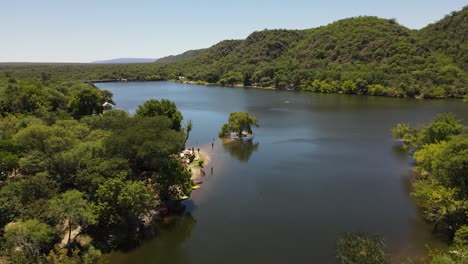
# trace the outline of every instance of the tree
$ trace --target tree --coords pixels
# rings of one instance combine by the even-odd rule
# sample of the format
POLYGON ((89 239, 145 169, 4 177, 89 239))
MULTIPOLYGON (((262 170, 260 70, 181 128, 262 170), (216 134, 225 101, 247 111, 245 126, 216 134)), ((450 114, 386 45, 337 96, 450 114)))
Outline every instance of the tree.
POLYGON ((368 92, 370 95, 377 96, 381 96, 385 94, 385 90, 384 86, 383 86, 379 84, 368 85, 368 92))
POLYGON ((78 190, 85 192, 89 194, 91 198, 94 198, 96 191, 102 183, 114 178, 118 178, 124 180, 132 178, 132 171, 131 171, 127 160, 120 158, 100 158, 96 158, 84 159, 82 162, 82 166, 77 172, 75 184, 78 190))
POLYGON ((102 104, 103 106, 104 100, 102 93, 98 89, 92 88, 85 88, 80 90, 73 95, 69 99, 68 106, 71 113, 75 118, 80 118, 85 115, 98 114, 102 113, 103 109, 102 104))
POLYGON ((32 220, 20 221, 11 223, 6 226, 4 235, 6 242, 6 244, 13 259, 17 263, 37 263, 42 253, 46 253, 54 240, 56 236, 55 235, 54 229, 46 224, 42 223, 34 219, 32 220))
POLYGON ((14 140, 16 140, 24 149, 29 150, 36 150, 40 151, 44 153, 46 150, 46 146, 45 141, 51 134, 51 128, 48 126, 40 124, 33 124, 21 130, 14 136, 14 140))
POLYGON ((180 131, 181 127, 181 123, 183 118, 182 114, 177 110, 176 104, 170 101, 171 100, 163 99, 160 101, 154 99, 150 99, 143 104, 138 107, 136 111, 136 117, 146 117, 165 116, 169 118, 172 122, 172 129, 177 130, 175 131, 180 131))
POLYGON ((343 93, 351 94, 357 92, 357 88, 356 84, 352 81, 351 80, 347 80, 342 83, 342 88, 341 86, 343 93))
POLYGON ((99 90, 104 101, 112 104, 115 104, 112 98, 113 97, 113 93, 111 91, 102 89, 103 90, 99 90))
POLYGON ((39 151, 31 151, 31 152, 27 154, 19 160, 19 163, 18 163, 21 174, 26 175, 31 175, 36 174, 36 173, 45 171, 47 169, 48 161, 47 156, 43 153, 39 151))
POLYGON ((191 120, 188 120, 185 130, 186 135, 184 145, 185 145, 189 137, 190 133, 192 130, 193 124, 191 120))
POLYGON ((33 176, 29 176, 17 182, 16 181, 17 187, 16 194, 20 200, 21 204, 20 208, 22 208, 21 213, 21 218, 24 219, 34 218, 47 223, 50 220, 48 202, 52 198, 58 193, 58 184, 54 181, 45 173, 40 173, 33 176))
POLYGON ((434 231, 437 231, 437 228, 440 223, 446 221, 450 216, 454 214, 460 205, 460 201, 456 199, 457 194, 457 190, 452 188, 447 188, 443 186, 435 180, 431 179, 426 180, 419 180, 413 183, 413 192, 410 194, 417 199, 424 210, 424 217, 434 225, 434 231))
POLYGON ((392 134, 394 139, 401 140, 404 144, 405 147, 415 147, 415 144, 417 144, 419 134, 419 130, 415 128, 413 128, 407 123, 398 123, 396 127, 392 129, 392 134))
POLYGON ((456 119, 455 115, 452 113, 445 113, 436 116, 431 123, 422 130, 421 135, 422 139, 422 143, 425 144, 436 143, 440 141, 449 139, 450 136, 456 135, 461 133, 463 127, 460 121, 456 119))
POLYGON ((156 206, 155 196, 153 191, 145 186, 142 182, 137 181, 133 182, 129 181, 123 181, 122 179, 116 178, 107 181, 101 184, 96 192, 96 210, 99 216, 99 221, 102 226, 118 224, 125 220, 133 220, 156 206))
POLYGON ((95 223, 96 216, 91 206, 88 201, 84 198, 82 193, 76 190, 71 190, 61 194, 59 197, 58 197, 51 200, 49 204, 53 217, 59 221, 59 222, 68 226, 68 242, 67 244, 70 250, 71 248, 71 235, 73 227, 82 226, 95 223))
POLYGON ((382 263, 380 264, 388 263, 388 259, 385 255, 384 248, 385 245, 383 240, 381 237, 367 234, 363 233, 349 233, 340 237, 337 241, 337 257, 341 264, 371 264, 382 263))
POLYGON ((256 118, 252 116, 245 112, 234 112, 229 115, 228 123, 225 123, 219 133, 220 137, 226 136, 230 136, 231 133, 236 133, 241 140, 244 136, 243 132, 244 133, 253 134, 252 130, 252 126, 259 127, 258 122, 256 118))
POLYGON ((21 198, 18 194, 21 190, 21 185, 17 182, 8 181, 5 185, 0 188, 0 230, 7 224, 12 221, 16 218, 21 215, 24 206, 21 202, 21 198))
POLYGON ((158 170, 163 160, 168 159, 170 155, 175 154, 184 147, 185 134, 181 131, 172 130, 171 120, 165 116, 155 116, 157 117, 133 118, 123 130, 115 130, 111 137, 106 138, 103 143, 108 157, 117 157, 126 159, 129 163, 131 168, 138 176, 142 173, 147 172, 153 172, 158 170))
POLYGON ((468 226, 465 225, 461 227, 456 231, 454 239, 454 243, 460 245, 464 246, 468 246, 468 226))
POLYGON ((165 160, 159 171, 152 176, 156 184, 156 191, 162 200, 171 198, 178 197, 182 195, 189 195, 192 189, 193 183, 191 179, 191 174, 183 165, 178 158, 171 157, 169 160, 165 160))
POLYGON ((14 141, 10 138, 0 140, 0 181, 6 178, 8 174, 18 167, 19 156, 21 149, 18 143, 14 141))
POLYGON ((18 156, 10 153, 5 152, 0 150, 0 181, 6 179, 8 174, 18 167, 18 163, 19 159, 18 156))
MULTIPOLYGON (((47 257, 47 263, 54 264, 88 264, 105 263, 109 263, 109 257, 102 254, 100 250, 96 249, 88 243, 89 244, 77 246, 73 250, 73 251, 70 255, 67 249, 62 248, 58 245, 56 245, 53 250, 52 249, 47 257)), ((84 239, 90 240, 89 236, 84 239)))

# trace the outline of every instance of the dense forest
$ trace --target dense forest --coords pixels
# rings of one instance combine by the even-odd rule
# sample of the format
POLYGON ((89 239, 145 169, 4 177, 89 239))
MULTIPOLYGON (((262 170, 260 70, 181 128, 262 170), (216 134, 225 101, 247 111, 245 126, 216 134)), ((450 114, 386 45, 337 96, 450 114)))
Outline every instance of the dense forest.
POLYGON ((121 110, 103 110, 103 102, 112 102, 112 93, 81 82, 55 82, 48 80, 40 80, 4 78, 0 80, 1 119, 0 125, 0 246, 6 259, 0 258, 0 262, 10 260, 16 263, 95 263, 100 260, 105 261, 102 254, 138 238, 139 231, 169 202, 183 195, 189 195, 192 189, 191 174, 174 155, 182 149, 188 136, 181 124, 183 117, 172 102, 165 100, 151 100, 139 107, 136 115, 132 116, 121 110))
POLYGON ((63 80, 115 80, 120 79, 144 81, 149 80, 177 80, 204 84, 206 83, 230 86, 272 87, 280 89, 288 89, 329 93, 365 94, 398 97, 436 98, 462 97, 468 93, 468 45, 466 37, 468 33, 468 6, 459 11, 453 12, 441 20, 420 30, 411 30, 399 24, 393 19, 383 19, 375 17, 358 17, 340 20, 325 26, 304 30, 265 30, 252 33, 244 40, 225 40, 207 49, 189 51, 177 56, 170 56, 149 64, 96 65, 82 64, 6 64, 0 65, 0 71, 14 78, 30 77, 63 80))

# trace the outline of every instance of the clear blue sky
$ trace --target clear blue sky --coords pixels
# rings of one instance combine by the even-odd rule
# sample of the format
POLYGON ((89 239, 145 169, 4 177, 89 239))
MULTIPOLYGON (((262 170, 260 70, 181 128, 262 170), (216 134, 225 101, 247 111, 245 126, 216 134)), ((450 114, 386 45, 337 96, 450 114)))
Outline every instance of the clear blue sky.
POLYGON ((468 4, 468 0, 322 0, 289 0, 285 1, 243 0, 222 1, 218 0, 180 0, 176 1, 144 0, 121 1, 115 0, 0 0, 0 62, 16 62, 20 61, 41 62, 88 62, 96 60, 124 57, 138 57, 157 58, 172 54, 178 54, 187 50, 208 47, 224 39, 239 39, 244 38, 254 31, 268 28, 305 29, 327 24, 339 19, 361 15, 371 15, 386 18, 396 18, 399 23, 410 28, 417 29, 443 18, 443 16, 468 4))

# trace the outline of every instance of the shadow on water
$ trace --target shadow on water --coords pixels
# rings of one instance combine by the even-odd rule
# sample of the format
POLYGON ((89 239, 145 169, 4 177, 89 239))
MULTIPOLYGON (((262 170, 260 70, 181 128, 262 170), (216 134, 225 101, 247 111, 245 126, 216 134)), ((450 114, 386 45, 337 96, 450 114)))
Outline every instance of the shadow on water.
POLYGON ((412 190, 412 184, 415 179, 416 175, 410 168, 408 171, 401 174, 400 176, 402 188, 407 195, 407 197, 414 208, 414 214, 409 214, 407 220, 410 227, 409 238, 413 243, 407 243, 405 239, 392 246, 393 252, 391 252, 391 263, 427 263, 429 251, 435 249, 442 250, 446 250, 450 242, 449 236, 442 225, 437 232, 434 232, 432 224, 424 219, 424 213, 421 207, 419 207, 416 201, 410 198, 412 190))
POLYGON ((189 262, 189 258, 183 247, 184 242, 190 238, 195 225, 196 225, 196 220, 190 212, 190 210, 186 210, 184 205, 182 210, 173 213, 155 222, 151 226, 147 227, 147 232, 150 230, 153 234, 150 240, 140 240, 137 251, 130 251, 123 249, 113 252, 111 256, 110 262, 114 264, 137 263, 148 263, 148 259, 153 263, 172 263, 176 264, 189 262))
POLYGON ((242 162, 248 162, 254 152, 258 151, 259 143, 259 142, 254 143, 252 139, 245 140, 227 139, 222 139, 222 144, 225 150, 227 150, 231 156, 232 157, 242 162))
POLYGON ((410 159, 410 156, 407 150, 405 150, 402 146, 402 144, 396 143, 395 142, 392 146, 392 153, 394 157, 398 160, 402 161, 406 161, 410 159))

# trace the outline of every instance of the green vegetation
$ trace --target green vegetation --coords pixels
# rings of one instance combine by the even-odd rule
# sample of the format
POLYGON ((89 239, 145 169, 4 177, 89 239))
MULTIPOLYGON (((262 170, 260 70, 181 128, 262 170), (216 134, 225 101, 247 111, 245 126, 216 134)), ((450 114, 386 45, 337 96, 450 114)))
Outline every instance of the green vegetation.
MULTIPOLYGON (((267 30, 253 33, 245 40, 222 42, 186 60, 166 65, 165 68, 174 71, 192 81, 202 81, 224 85, 238 85, 283 88, 314 92, 382 95, 400 97, 421 97, 430 98, 461 97, 467 93, 467 73, 457 64, 459 53, 447 54, 440 51, 431 52, 428 40, 429 35, 410 30, 398 24, 393 20, 388 20, 371 17, 358 17, 343 20, 318 28, 300 31, 288 30, 267 30)), ((454 14, 458 19, 466 17, 466 7, 463 12, 454 14)), ((452 28, 446 27, 444 32, 450 32, 452 28)))
POLYGON ((185 130, 181 128, 182 116, 173 103, 167 100, 151 100, 140 106, 135 117, 121 110, 102 111, 103 102, 112 102, 112 93, 96 89, 93 85, 70 81, 54 81, 45 73, 40 79, 14 79, 10 77, 0 78, 0 147, 0 246, 10 260, 20 263, 35 263, 48 261, 48 263, 96 263, 106 253, 120 245, 126 237, 138 232, 140 226, 155 214, 159 205, 173 198, 190 194, 192 187, 191 175, 178 159, 173 157, 184 145, 187 138, 185 130))
POLYGON ((258 122, 256 118, 244 112, 232 112, 229 117, 228 122, 223 125, 221 130, 218 135, 221 137, 227 136, 231 136, 231 133, 236 133, 237 137, 241 139, 247 135, 253 135, 252 126, 259 127, 258 122))
POLYGON ((136 116, 143 117, 166 116, 170 118, 172 122, 172 129, 179 131, 181 128, 181 123, 183 118, 181 113, 177 109, 175 104, 169 100, 163 99, 160 101, 152 99, 147 101, 136 110, 136 116))
MULTIPOLYGON (((468 7, 418 31, 410 30, 391 20, 367 17, 345 19, 319 28, 304 30, 266 30, 253 33, 244 40, 225 40, 208 49, 193 51, 155 63, 123 65, 55 64, 0 64, 0 247, 10 260, 21 263, 97 263, 107 252, 119 247, 126 238, 133 237, 145 220, 156 214, 158 205, 190 194, 193 185, 190 172, 174 156, 184 146, 192 127, 191 121, 182 127, 183 116, 169 100, 150 100, 139 107, 135 116, 119 110, 103 111, 103 102, 112 102, 112 92, 96 89, 91 83, 98 80, 174 80, 234 86, 270 87, 327 93, 365 94, 380 96, 433 98, 466 97, 468 85, 466 27, 468 7)), ((439 232, 443 229, 454 240, 451 251, 432 254, 433 263, 466 263, 467 250, 468 146, 467 129, 453 115, 445 114, 435 118, 432 123, 419 129, 400 123, 393 131, 394 136, 402 140, 404 147, 413 150, 419 176, 414 182, 412 194, 423 208, 425 216, 439 232)), ((344 237, 338 244, 339 248, 347 245, 348 251, 339 251, 339 260, 350 262, 357 253, 372 258, 384 259, 381 240, 359 236, 344 237)), ((244 113, 232 113, 220 132, 221 137, 235 132, 241 139, 244 133, 252 134, 252 126, 259 126, 256 118, 244 113)), ((259 145, 240 144, 240 148, 247 147, 255 151, 259 145)), ((237 155, 233 147, 230 154, 237 155)))
MULTIPOLYGON (((320 27, 306 30, 265 30, 252 33, 244 40, 225 40, 207 49, 189 51, 181 55, 164 58, 155 63, 137 64, 90 65, 86 64, 0 64, 0 70, 13 84, 16 79, 33 77, 44 81, 55 80, 63 81, 72 80, 136 80, 140 81, 161 80, 176 80, 201 84, 207 83, 230 86, 242 86, 269 87, 326 93, 364 94, 379 96, 430 98, 462 97, 468 94, 468 62, 467 24, 468 6, 459 11, 454 12, 443 19, 420 30, 412 30, 400 25, 393 19, 382 19, 375 17, 357 17, 345 19, 320 27)), ((80 109, 79 98, 96 96, 84 91, 69 103, 76 109, 75 115, 85 114, 100 111, 99 107, 80 109)), ((60 98, 54 97, 54 104, 60 103, 60 98)), ((12 108, 16 104, 7 104, 12 108)))
POLYGON ((455 11, 445 17, 436 23, 431 24, 420 30, 419 33, 424 40, 424 44, 428 46, 433 51, 442 53, 453 59, 460 68, 466 72, 468 69, 468 44, 465 36, 468 36, 468 21, 466 18, 468 14, 468 8, 466 7, 459 11, 455 11))
POLYGON ((32 219, 32 220, 13 222, 6 226, 4 235, 5 239, 5 246, 11 253, 12 260, 17 263, 33 263, 40 258, 41 254, 46 253, 48 250, 55 237, 53 228, 46 224, 39 222, 38 220, 32 219))
POLYGON ((418 176, 412 184, 413 189, 411 194, 422 208, 426 220, 433 224, 435 232, 440 231, 440 226, 444 227, 443 231, 454 241, 449 252, 432 253, 432 263, 468 263, 468 152, 468 127, 463 125, 453 114, 448 113, 436 116, 431 123, 420 128, 414 128, 406 124, 400 124, 392 131, 395 138, 402 139, 403 146, 414 151, 414 157, 417 163, 414 169, 418 176))
POLYGON ((384 242, 381 237, 369 235, 364 233, 351 233, 341 236, 337 241, 337 257, 341 264, 362 264, 389 263, 384 251, 384 242))

